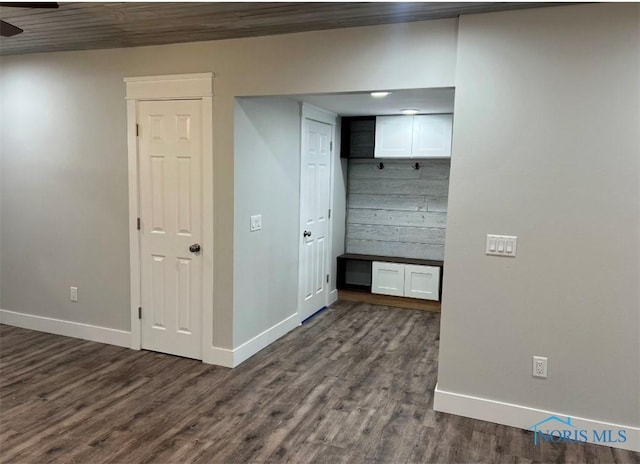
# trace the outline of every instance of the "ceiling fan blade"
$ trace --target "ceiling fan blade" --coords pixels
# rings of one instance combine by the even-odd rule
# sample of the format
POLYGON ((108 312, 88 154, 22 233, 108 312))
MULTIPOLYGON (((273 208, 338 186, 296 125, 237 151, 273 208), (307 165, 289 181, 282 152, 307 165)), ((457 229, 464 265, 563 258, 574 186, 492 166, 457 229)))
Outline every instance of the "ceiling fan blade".
POLYGON ((5 37, 10 37, 19 34, 24 31, 20 28, 15 26, 4 21, 0 20, 0 36, 5 37))
POLYGON ((55 9, 59 8, 58 2, 0 2, 0 6, 4 7, 27 8, 44 8, 55 9))

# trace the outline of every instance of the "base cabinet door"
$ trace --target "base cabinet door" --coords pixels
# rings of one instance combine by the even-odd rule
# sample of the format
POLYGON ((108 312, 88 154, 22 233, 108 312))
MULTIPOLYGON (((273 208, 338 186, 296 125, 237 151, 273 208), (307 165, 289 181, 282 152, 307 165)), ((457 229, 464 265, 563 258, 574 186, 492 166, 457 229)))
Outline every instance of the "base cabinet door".
POLYGON ((374 262, 372 264, 372 293, 395 296, 404 296, 405 278, 405 265, 401 264, 381 262, 374 262))
POLYGON ((404 296, 428 300, 439 300, 439 293, 440 271, 439 267, 416 265, 410 265, 408 264, 404 266, 404 296))

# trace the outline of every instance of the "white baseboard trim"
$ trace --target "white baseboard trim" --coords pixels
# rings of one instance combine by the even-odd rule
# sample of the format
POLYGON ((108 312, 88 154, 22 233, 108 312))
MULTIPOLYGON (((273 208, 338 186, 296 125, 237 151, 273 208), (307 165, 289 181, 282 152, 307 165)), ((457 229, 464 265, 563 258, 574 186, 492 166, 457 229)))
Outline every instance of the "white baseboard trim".
POLYGON ((333 289, 329 294, 327 305, 328 306, 329 306, 334 303, 338 300, 338 291, 337 289, 333 289))
POLYGON ((60 335, 130 348, 131 346, 131 332, 74 322, 34 315, 5 310, 0 310, 0 323, 17 327, 60 335))
POLYGON ((244 343, 233 350, 233 367, 235 367, 292 330, 300 325, 299 316, 297 312, 283 320, 244 343))
POLYGON ((229 349, 212 346, 208 353, 204 352, 202 362, 204 363, 217 365, 230 368, 234 367, 233 361, 234 357, 233 354, 233 350, 229 349))
MULTIPOLYGON (((556 416, 564 420, 568 416, 559 413, 513 404, 440 390, 436 384, 434 400, 434 410, 457 415, 510 426, 523 429, 530 430, 533 425, 550 416, 556 416)), ((590 443, 634 451, 640 451, 640 427, 629 426, 578 417, 570 416, 572 425, 578 430, 585 430, 590 443), (626 442, 605 442, 593 441, 594 431, 601 435, 605 430, 611 430, 614 438, 618 436, 618 431, 625 430, 626 442)), ((563 424, 549 422, 549 426, 544 426, 546 430, 554 430, 563 429, 563 424)), ((550 446, 542 440, 537 446, 550 446)))
POLYGON ((296 312, 268 329, 232 350, 231 349, 212 346, 208 353, 204 353, 203 362, 232 368, 237 366, 287 333, 300 325, 298 313, 296 312))

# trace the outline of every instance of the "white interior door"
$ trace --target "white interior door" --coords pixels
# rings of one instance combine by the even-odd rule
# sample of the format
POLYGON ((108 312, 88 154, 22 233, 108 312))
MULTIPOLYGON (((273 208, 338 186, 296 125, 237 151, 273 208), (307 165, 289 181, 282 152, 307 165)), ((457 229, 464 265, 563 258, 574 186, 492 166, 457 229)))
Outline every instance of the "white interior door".
POLYGON ((328 255, 330 251, 329 236, 330 175, 332 125, 304 118, 303 125, 301 163, 301 221, 300 238, 301 242, 300 263, 300 274, 301 300, 300 311, 302 321, 326 306, 328 289, 328 255))
POLYGON ((201 100, 175 100, 171 101, 140 101, 139 106, 139 171, 141 227, 141 295, 142 315, 141 348, 197 359, 202 359, 201 327, 202 307, 201 295, 202 275, 202 257, 196 249, 201 242, 202 232, 202 155, 201 100))

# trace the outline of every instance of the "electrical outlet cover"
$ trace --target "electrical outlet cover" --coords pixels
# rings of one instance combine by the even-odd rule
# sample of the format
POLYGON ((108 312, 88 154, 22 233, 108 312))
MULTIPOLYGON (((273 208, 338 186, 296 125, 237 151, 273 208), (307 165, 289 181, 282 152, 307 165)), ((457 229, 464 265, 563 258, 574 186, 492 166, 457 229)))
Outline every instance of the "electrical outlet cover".
POLYGON ((547 371, 547 363, 548 361, 546 357, 537 356, 533 356, 533 366, 532 376, 540 378, 548 378, 547 371))

